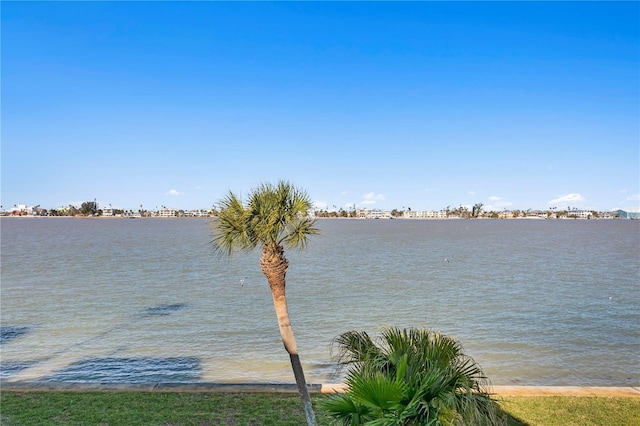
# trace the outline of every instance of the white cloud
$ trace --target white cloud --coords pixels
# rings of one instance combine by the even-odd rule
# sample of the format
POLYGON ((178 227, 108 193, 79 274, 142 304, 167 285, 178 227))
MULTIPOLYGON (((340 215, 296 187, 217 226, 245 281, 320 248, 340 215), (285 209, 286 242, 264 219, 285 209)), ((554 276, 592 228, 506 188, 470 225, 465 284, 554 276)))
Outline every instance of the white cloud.
POLYGON ((514 204, 511 202, 506 200, 501 197, 493 195, 488 198, 488 203, 482 207, 484 211, 500 211, 509 208, 514 204))
POLYGON ((486 205, 485 205, 481 208, 485 211, 500 211, 506 209, 507 209, 513 205, 513 203, 508 201, 502 201, 504 202, 499 202, 486 205))
POLYGON ((343 191, 342 190, 341 195, 347 195, 348 193, 348 191, 343 191))
POLYGON ((386 197, 382 194, 375 194, 374 192, 370 192, 368 193, 363 195, 362 198, 361 204, 367 205, 374 204, 378 201, 384 201, 386 197))
POLYGON ((175 196, 184 195, 184 193, 174 189, 170 189, 166 194, 166 195, 175 196))
POLYGON ((582 195, 573 193, 561 196, 548 202, 549 205, 557 204, 570 203, 577 203, 585 201, 584 197, 582 195))
POLYGON ((322 201, 313 201, 313 205, 315 209, 320 210, 327 210, 325 209, 329 206, 328 205, 326 202, 322 201))
POLYGON ((640 212, 640 194, 634 194, 626 197, 625 202, 621 203, 619 207, 617 208, 620 208, 628 212, 640 212))
POLYGON ((472 196, 475 196, 476 194, 476 192, 474 191, 469 191, 468 194, 472 196))

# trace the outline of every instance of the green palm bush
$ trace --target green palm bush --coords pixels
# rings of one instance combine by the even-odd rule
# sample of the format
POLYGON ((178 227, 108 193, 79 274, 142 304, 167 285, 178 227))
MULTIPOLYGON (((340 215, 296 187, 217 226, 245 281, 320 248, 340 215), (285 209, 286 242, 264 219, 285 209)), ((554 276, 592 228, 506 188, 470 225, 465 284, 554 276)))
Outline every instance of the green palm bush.
POLYGON ((334 394, 324 400, 323 405, 337 424, 378 426, 387 425, 440 425, 447 426, 470 425, 505 425, 507 420, 500 416, 498 406, 487 391, 488 381, 478 364, 463 352, 461 344, 454 339, 432 330, 385 328, 376 342, 365 332, 350 331, 340 335, 333 341, 338 350, 337 357, 339 364, 348 368, 346 382, 348 389, 344 394, 334 394))

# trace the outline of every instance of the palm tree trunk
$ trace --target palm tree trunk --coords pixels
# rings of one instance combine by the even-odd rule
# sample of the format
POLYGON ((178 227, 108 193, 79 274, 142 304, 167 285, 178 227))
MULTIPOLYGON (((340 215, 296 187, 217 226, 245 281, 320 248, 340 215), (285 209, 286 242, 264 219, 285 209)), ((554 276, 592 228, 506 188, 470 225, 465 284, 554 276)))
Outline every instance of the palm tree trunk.
POLYGON ((290 359, 297 387, 300 394, 304 409, 306 421, 308 426, 316 426, 315 417, 308 390, 307 388, 303 370, 298 354, 290 354, 290 359))
POLYGON ((286 297, 284 294, 275 294, 272 289, 273 302, 283 343, 287 352, 291 354, 297 355, 297 345, 289 319, 286 297))
POLYGON ((297 346, 289 318, 285 292, 286 279, 286 273, 288 266, 288 262, 284 255, 284 249, 280 246, 265 245, 263 249, 260 264, 262 270, 267 279, 271 290, 282 341, 289 355, 297 386, 304 408, 306 421, 308 426, 315 426, 315 417, 307 387, 302 366, 297 351, 297 346))

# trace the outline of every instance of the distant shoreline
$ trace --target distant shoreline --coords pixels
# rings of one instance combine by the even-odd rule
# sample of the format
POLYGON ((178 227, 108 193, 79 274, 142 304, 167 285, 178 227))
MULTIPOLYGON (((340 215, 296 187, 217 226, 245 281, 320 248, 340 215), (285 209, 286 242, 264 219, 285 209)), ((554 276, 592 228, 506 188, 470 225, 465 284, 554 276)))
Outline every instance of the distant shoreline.
MULTIPOLYGON (((356 218, 334 217, 316 217, 315 220, 343 220, 366 221, 388 221, 392 220, 411 221, 501 221, 505 220, 528 221, 576 221, 574 220, 584 221, 639 220, 635 218, 555 218, 529 217, 501 218, 463 218, 459 217, 443 218, 406 218, 402 217, 394 218, 356 218)), ((181 217, 160 217, 156 216, 150 217, 128 216, 83 216, 79 215, 73 216, 51 216, 29 215, 1 215, 0 219, 8 218, 15 219, 96 219, 121 220, 139 219, 146 220, 150 219, 173 220, 182 220, 186 219, 191 220, 207 220, 216 219, 216 216, 202 217, 191 217, 187 216, 181 217)))

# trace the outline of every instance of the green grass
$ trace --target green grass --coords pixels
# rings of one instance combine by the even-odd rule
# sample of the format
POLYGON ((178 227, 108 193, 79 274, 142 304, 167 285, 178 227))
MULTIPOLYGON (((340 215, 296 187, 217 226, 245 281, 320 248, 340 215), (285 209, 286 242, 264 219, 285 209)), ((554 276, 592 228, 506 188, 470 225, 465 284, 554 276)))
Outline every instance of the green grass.
POLYGON ((511 416, 509 425, 552 426, 635 426, 640 425, 640 398, 634 397, 580 397, 558 396, 547 396, 545 397, 505 397, 501 399, 500 406, 511 416))
POLYGON ((2 426, 55 425, 198 425, 270 425, 297 426, 305 423, 301 402, 297 394, 184 393, 160 392, 1 392, 0 418, 2 426))
MULTIPOLYGON (((69 392, 31 391, 25 392, 3 391, 0 395, 0 424, 4 426, 59 425, 105 426, 110 425, 156 425, 160 426, 197 425, 259 425, 296 426, 305 424, 302 406, 297 394, 272 394, 145 392, 69 392)), ((640 398, 550 397, 505 397, 500 404, 509 416, 509 426, 569 426, 574 425, 623 426, 640 425, 640 398)), ((318 406, 318 401, 325 396, 313 395, 314 406, 319 425, 330 425, 329 419, 318 406)))

